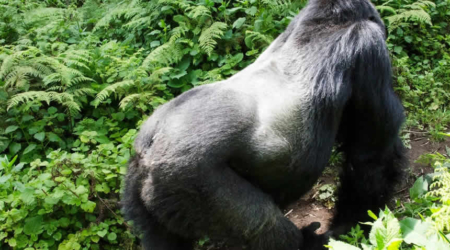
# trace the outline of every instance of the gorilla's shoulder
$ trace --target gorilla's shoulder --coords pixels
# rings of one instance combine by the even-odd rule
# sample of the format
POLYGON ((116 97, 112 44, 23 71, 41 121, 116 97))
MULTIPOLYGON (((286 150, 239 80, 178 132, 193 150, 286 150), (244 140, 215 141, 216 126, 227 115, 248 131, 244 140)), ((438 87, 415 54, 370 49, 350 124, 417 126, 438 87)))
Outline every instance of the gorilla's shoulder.
POLYGON ((254 97, 251 95, 234 88, 225 81, 201 86, 192 89, 180 95, 168 103, 165 111, 166 115, 173 115, 182 111, 184 115, 194 115, 198 118, 203 117, 210 119, 221 117, 225 118, 235 115, 245 115, 247 116, 254 112, 256 105, 254 97))

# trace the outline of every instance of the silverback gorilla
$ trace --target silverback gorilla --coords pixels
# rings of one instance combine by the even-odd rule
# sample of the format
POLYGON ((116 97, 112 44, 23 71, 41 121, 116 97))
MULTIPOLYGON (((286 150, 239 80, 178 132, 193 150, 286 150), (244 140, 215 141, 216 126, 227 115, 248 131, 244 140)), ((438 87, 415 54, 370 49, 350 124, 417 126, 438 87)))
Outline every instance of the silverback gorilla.
POLYGON ((207 235, 211 238, 246 243, 251 250, 299 250, 321 249, 329 236, 344 233, 358 222, 366 220, 367 210, 377 211, 385 205, 394 185, 399 178, 404 160, 404 148, 397 134, 404 119, 403 108, 392 87, 390 59, 385 41, 385 27, 370 0, 310 0, 306 7, 295 17, 287 28, 254 63, 227 80, 195 88, 186 92, 157 109, 143 125, 134 145, 136 154, 129 164, 123 203, 124 214, 143 232, 142 244, 146 250, 189 250, 196 239, 207 235), (329 233, 321 235, 314 234, 318 222, 300 230, 283 215, 281 208, 298 199, 312 187, 327 164, 334 143, 339 143, 347 158, 342 173, 336 213, 329 233))

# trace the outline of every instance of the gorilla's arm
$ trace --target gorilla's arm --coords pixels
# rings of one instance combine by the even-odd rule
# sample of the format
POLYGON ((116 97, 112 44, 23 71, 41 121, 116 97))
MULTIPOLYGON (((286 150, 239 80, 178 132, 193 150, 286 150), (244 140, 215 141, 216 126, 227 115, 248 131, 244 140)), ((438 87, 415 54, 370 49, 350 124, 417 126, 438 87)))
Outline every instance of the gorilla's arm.
POLYGON ((379 39, 363 39, 366 41, 370 41, 358 55, 356 64, 355 73, 352 84, 352 96, 344 111, 344 115, 340 127, 338 139, 342 144, 342 148, 346 156, 346 161, 341 178, 342 185, 340 189, 337 207, 337 214, 334 218, 332 229, 336 235, 344 232, 356 223, 367 221, 367 211, 371 210, 376 213, 379 209, 384 207, 389 198, 394 186, 400 178, 402 169, 406 163, 404 148, 398 134, 404 119, 403 108, 399 99, 393 92, 390 62, 387 49, 380 35, 379 39))

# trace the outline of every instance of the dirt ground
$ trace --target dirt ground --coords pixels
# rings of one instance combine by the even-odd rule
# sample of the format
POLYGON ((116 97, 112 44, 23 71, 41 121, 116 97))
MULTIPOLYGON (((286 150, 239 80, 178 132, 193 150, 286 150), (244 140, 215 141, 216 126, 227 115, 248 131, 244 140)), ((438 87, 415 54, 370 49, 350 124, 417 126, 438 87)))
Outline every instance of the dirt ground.
MULTIPOLYGON (((315 232, 320 233, 326 232, 330 224, 330 221, 333 216, 333 209, 329 209, 314 198, 318 188, 324 184, 336 184, 337 168, 332 171, 327 171, 319 180, 318 184, 308 193, 297 202, 284 211, 285 215, 296 225, 300 228, 308 225, 313 222, 317 221, 321 223, 321 227, 315 232)), ((411 132, 410 141, 411 147, 408 151, 409 165, 405 179, 395 192, 394 199, 399 199, 404 200, 409 198, 409 189, 413 184, 416 179, 422 175, 433 172, 433 168, 415 162, 422 154, 438 152, 442 154, 446 154, 446 146, 450 148, 450 139, 446 139, 446 141, 437 143, 429 140, 426 133, 422 132, 411 132)), ((224 243, 209 242, 197 250, 244 250, 246 246, 228 246, 224 243)))

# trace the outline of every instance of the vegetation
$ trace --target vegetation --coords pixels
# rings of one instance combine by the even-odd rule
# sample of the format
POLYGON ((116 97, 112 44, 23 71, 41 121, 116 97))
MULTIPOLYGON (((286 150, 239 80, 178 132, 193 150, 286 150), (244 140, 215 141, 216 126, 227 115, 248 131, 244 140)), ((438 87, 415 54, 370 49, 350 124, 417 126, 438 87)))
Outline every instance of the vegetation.
MULTIPOLYGON (((158 106, 190 88, 227 78, 253 62, 278 34, 282 31, 307 1, 267 0, 225 1, 221 0, 64 0, 0 0, 0 127, 0 248, 29 249, 136 249, 136 237, 121 216, 119 203, 122 180, 132 148, 132 142, 141 122, 158 106)), ((405 130, 419 129, 429 133, 435 141, 444 139, 450 119, 450 30, 449 1, 375 0, 376 4, 386 23, 389 31, 388 43, 395 69, 396 91, 402 98, 409 115, 405 130)), ((449 234, 448 159, 438 159, 435 181, 429 178, 414 186, 410 203, 406 203, 390 212, 386 210, 376 217, 370 237, 366 241, 357 229, 345 239, 352 245, 366 249, 384 249, 393 244, 407 250, 414 243, 413 249, 433 249, 423 242, 445 242, 444 234, 449 234), (405 231, 406 223, 417 223, 418 230, 433 229, 434 233, 418 242, 412 241, 418 237, 408 236, 421 231, 405 231), (392 237, 383 232, 393 232, 392 237)), ((323 189, 322 198, 327 199, 331 189, 323 189)), ((338 249, 339 242, 331 242, 330 246, 338 249)), ((408 141, 408 131, 402 136, 408 141)), ((333 163, 339 161, 337 157, 333 157, 333 163)))
MULTIPOLYGON (((330 248, 336 250, 356 250, 361 249, 365 250, 404 249, 425 250, 423 249, 444 250, 449 249, 450 245, 450 158, 437 153, 423 156, 420 160, 425 163, 432 163, 436 172, 419 178, 410 189, 410 200, 407 202, 397 201, 397 206, 393 212, 388 209, 381 211, 378 217, 369 210, 369 214, 376 222, 364 223, 371 226, 371 229, 368 240, 365 236, 364 233, 358 225, 347 235, 340 236, 342 241, 331 240, 329 244, 330 248)), ((447 154, 450 155, 450 148, 447 147, 447 154)))

